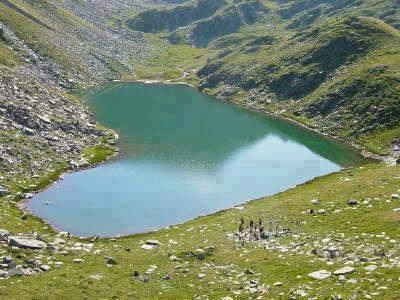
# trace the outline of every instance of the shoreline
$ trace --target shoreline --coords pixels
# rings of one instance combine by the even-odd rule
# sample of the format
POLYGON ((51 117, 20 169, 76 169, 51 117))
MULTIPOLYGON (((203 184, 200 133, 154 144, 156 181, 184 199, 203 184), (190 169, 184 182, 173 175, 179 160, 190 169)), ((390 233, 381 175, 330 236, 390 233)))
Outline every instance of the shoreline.
MULTIPOLYGON (((148 84, 183 85, 195 88, 202 93, 228 104, 237 105, 246 109, 263 115, 269 117, 281 120, 335 142, 338 142, 350 148, 366 159, 377 160, 381 162, 385 162, 384 157, 372 153, 366 150, 363 146, 357 144, 321 131, 315 128, 311 128, 300 122, 276 113, 271 113, 265 110, 252 107, 248 105, 217 97, 214 95, 206 93, 196 86, 183 81, 161 80, 139 79, 137 80, 114 80, 110 83, 137 83, 148 84)), ((271 195, 266 195, 257 199, 249 199, 230 207, 222 208, 207 214, 194 217, 181 222, 172 224, 155 229, 151 229, 134 233, 120 234, 100 237, 104 239, 121 238, 138 235, 152 233, 161 230, 165 230, 185 223, 195 219, 208 216, 240 206, 243 206, 252 201, 255 201, 271 195)), ((120 154, 120 149, 114 145, 110 145, 114 150, 113 154, 105 158, 105 160, 77 168, 73 169, 69 169, 62 171, 57 179, 49 183, 46 187, 33 191, 34 195, 49 188, 61 180, 63 175, 97 167, 108 162, 120 154)), ((32 213, 30 209, 24 205, 33 199, 23 199, 14 204, 20 212, 24 212, 39 219, 49 226, 57 234, 64 231, 55 224, 32 213)), ((323 176, 326 176, 336 172, 333 172, 312 178, 304 182, 285 189, 275 194, 278 194, 296 187, 305 183, 323 176)), ((119 135, 113 130, 108 128, 107 130, 111 130, 113 134, 113 139, 118 141, 119 135)), ((94 236, 73 236, 78 239, 89 239, 94 236)), ((346 167, 341 167, 341 171, 346 167)))

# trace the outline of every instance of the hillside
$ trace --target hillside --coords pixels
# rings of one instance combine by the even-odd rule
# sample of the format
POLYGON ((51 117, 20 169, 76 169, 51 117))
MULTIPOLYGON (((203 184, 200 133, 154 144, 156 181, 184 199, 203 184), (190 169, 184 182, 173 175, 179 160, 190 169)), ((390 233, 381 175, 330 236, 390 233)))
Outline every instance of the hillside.
MULTIPOLYGON (((328 132, 342 138, 353 139, 365 145, 374 152, 384 152, 384 148, 378 149, 378 145, 368 144, 368 137, 382 131, 393 131, 392 136, 398 135, 400 99, 400 75, 399 71, 400 47, 400 32, 382 22, 372 18, 359 17, 333 21, 284 37, 271 34, 250 39, 243 42, 239 50, 233 49, 225 56, 212 61, 198 72, 201 82, 201 88, 222 98, 245 104, 257 109, 275 113, 297 120, 323 132, 328 132)), ((229 36, 215 43, 214 47, 221 48, 221 44, 226 46, 229 36)), ((386 145, 390 143, 390 136, 387 136, 386 145)), ((248 35, 243 31, 242 36, 248 35)), ((233 41, 238 37, 232 36, 233 41)))

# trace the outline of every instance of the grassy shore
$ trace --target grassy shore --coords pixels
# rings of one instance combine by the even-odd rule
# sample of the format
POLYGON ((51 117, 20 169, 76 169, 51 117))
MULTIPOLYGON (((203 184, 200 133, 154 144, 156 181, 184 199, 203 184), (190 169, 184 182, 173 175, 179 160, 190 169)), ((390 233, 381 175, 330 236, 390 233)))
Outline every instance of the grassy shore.
MULTIPOLYGON (((400 206, 399 200, 393 199, 391 195, 400 192, 400 167, 389 168, 381 164, 370 164, 317 178, 287 191, 276 195, 249 202, 240 209, 234 208, 203 217, 163 230, 114 239, 97 240, 90 252, 68 251, 68 255, 52 254, 47 250, 37 251, 2 248, 3 252, 19 256, 26 259, 35 257, 49 262, 63 262, 61 266, 39 275, 21 278, 16 277, 0 282, 0 297, 4 299, 112 299, 190 299, 194 297, 217 299, 227 296, 240 299, 257 298, 287 298, 303 291, 309 297, 326 298, 341 294, 345 300, 354 295, 363 298, 370 296, 379 299, 395 299, 400 297, 398 228, 400 216, 394 209, 400 206), (247 242, 241 247, 231 235, 236 229, 240 217, 257 220, 260 216, 266 221, 271 218, 281 226, 290 228, 292 233, 283 237, 274 238, 265 243, 247 242), (322 269, 333 271, 345 265, 356 267, 355 271, 341 281, 334 275, 321 281, 308 278, 308 273, 322 269), (341 250, 341 256, 330 261, 310 253, 314 249, 333 245, 341 250), (141 243, 149 239, 157 239, 161 245, 150 250, 140 248, 141 243), (258 292, 249 293, 249 280, 258 281, 258 292), (345 203, 350 198, 359 200, 359 205, 351 207, 345 203), (309 214, 309 209, 325 209, 327 213, 309 214), (112 257, 117 265, 107 266, 105 257, 112 257), (373 263, 378 269, 366 272, 365 267, 373 263), (310 199, 318 199, 318 205, 311 204, 310 199), (133 271, 138 271, 139 276, 131 277, 133 271), (84 260, 79 263, 72 261, 78 258, 84 260), (282 282, 282 286, 274 286, 278 282, 282 282)), ((55 239, 55 233, 41 221, 31 216, 26 220, 21 220, 20 213, 12 202, 2 198, 1 215, 2 228, 15 232, 38 231, 49 240, 55 239)), ((87 240, 66 239, 62 247, 68 248, 78 242, 88 243, 87 240)))

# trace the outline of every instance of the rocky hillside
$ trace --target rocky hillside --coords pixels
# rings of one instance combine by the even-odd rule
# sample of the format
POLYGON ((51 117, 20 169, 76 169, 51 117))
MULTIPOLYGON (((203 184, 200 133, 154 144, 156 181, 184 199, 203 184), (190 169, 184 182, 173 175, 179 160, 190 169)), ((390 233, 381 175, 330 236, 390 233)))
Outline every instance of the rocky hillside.
POLYGON ((127 20, 128 27, 138 31, 154 33, 161 32, 167 32, 169 41, 173 43, 186 43, 201 47, 207 46, 209 42, 221 36, 235 32, 241 28, 262 20, 268 10, 261 1, 248 1, 233 3, 223 0, 200 0, 168 9, 161 9, 145 10, 132 18, 127 20))
MULTIPOLYGON (((223 50, 226 56, 214 60, 197 72, 201 79, 201 88, 213 92, 223 98, 234 98, 239 96, 239 101, 256 108, 278 113, 300 121, 312 127, 339 137, 361 139, 381 131, 392 131, 393 137, 399 128, 400 86, 399 60, 400 56, 400 34, 398 30, 376 19, 364 17, 350 17, 337 21, 332 21, 297 32, 285 37, 280 36, 275 33, 257 38, 244 41, 239 49, 223 50)), ((226 38, 214 44, 216 48, 226 44, 226 38)), ((388 135, 387 144, 391 141, 388 135)))
POLYGON ((146 10, 140 13, 133 18, 128 20, 127 24, 129 28, 139 31, 151 33, 166 31, 172 31, 180 27, 184 26, 201 19, 206 18, 212 15, 226 4, 225 0, 199 0, 199 1, 177 6, 173 8, 146 10))
POLYGON ((77 98, 71 95, 71 91, 85 89, 134 72, 131 61, 140 58, 145 45, 139 34, 124 31, 116 32, 102 28, 49 1, 18 1, 0 0, 0 168, 0 190, 10 192, 19 188, 29 192, 33 187, 21 180, 26 176, 33 176, 39 185, 43 185, 61 170, 68 168, 77 168, 85 166, 110 152, 109 147, 103 143, 113 136, 98 126, 92 119, 89 110, 77 98))

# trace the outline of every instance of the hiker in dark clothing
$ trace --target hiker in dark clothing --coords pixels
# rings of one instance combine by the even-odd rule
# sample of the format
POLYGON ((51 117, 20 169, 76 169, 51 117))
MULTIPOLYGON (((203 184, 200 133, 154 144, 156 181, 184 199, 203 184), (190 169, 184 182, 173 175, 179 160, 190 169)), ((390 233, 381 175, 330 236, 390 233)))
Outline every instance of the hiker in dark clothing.
POLYGON ((261 218, 260 217, 258 224, 259 233, 259 237, 262 239, 265 239, 265 231, 263 223, 261 218))
POLYGON ((255 230, 254 221, 252 220, 250 220, 249 224, 248 235, 249 233, 248 239, 250 240, 254 240, 255 238, 255 230))
POLYGON ((239 228, 238 232, 241 233, 243 232, 244 228, 244 219, 242 216, 240 219, 239 228))
POLYGON ((238 234, 239 239, 240 241, 243 237, 244 231, 243 233, 244 229, 244 218, 242 217, 241 216, 239 225, 238 234))
POLYGON ((250 220, 249 225, 249 231, 250 235, 253 234, 254 230, 254 221, 252 220, 250 220))

